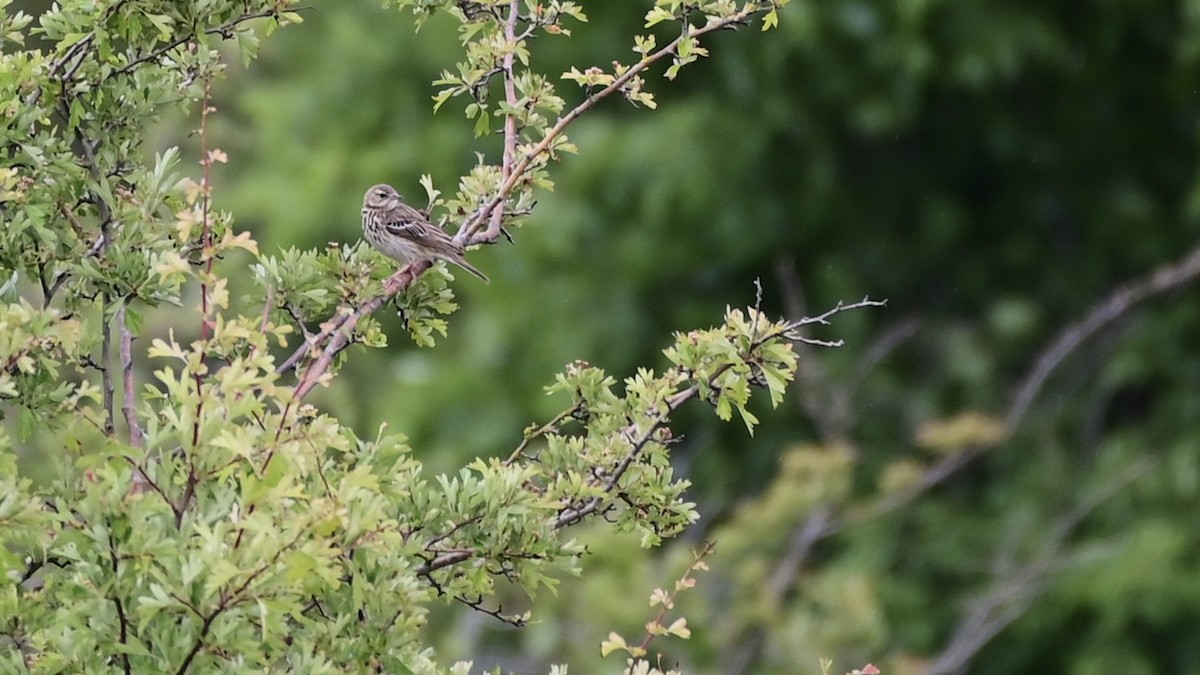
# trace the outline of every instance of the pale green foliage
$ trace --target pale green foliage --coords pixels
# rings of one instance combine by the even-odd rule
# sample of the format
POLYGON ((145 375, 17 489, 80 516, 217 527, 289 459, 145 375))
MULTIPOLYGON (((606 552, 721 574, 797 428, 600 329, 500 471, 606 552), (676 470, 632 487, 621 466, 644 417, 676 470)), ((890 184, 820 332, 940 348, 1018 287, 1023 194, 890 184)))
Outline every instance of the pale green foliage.
POLYGON ((646 672, 661 673, 659 669, 651 667, 650 662, 644 659, 648 652, 647 647, 653 639, 662 636, 673 636, 685 640, 690 639, 691 633, 685 617, 678 617, 666 623, 668 616, 675 608, 675 601, 678 594, 695 587, 696 579, 691 575, 709 569, 704 559, 713 549, 713 545, 709 544, 701 551, 695 555, 692 562, 675 582, 673 591, 669 592, 661 588, 657 588, 650 594, 649 605, 651 609, 657 609, 657 616, 646 624, 646 634, 641 643, 633 646, 621 635, 615 632, 610 632, 608 638, 601 643, 601 656, 606 657, 615 652, 622 652, 630 655, 629 665, 624 672, 628 674, 646 672))
MULTIPOLYGON (((766 388, 774 405, 795 373, 794 325, 771 321, 757 309, 729 310, 721 327, 677 335, 664 373, 640 370, 615 391, 616 380, 586 363, 571 364, 548 390, 569 400, 565 410, 544 426, 532 426, 508 460, 477 460, 454 475, 426 478, 402 437, 382 433, 366 441, 302 399, 311 388, 336 377, 347 346, 383 347, 387 340, 370 312, 394 302, 416 344, 432 347, 456 308, 446 270, 393 273, 378 254, 361 245, 260 255, 256 243, 213 207, 210 168, 229 159, 208 142, 209 86, 222 67, 218 39, 234 40, 245 60, 276 26, 300 21, 290 2, 91 2, 68 0, 38 18, 5 16, 0 34, 18 46, 32 33, 53 45, 47 51, 15 49, 4 55, 0 95, 10 120, 0 138, 8 150, 0 174, 5 226, 0 233, 0 269, 19 278, 21 297, 0 306, 0 413, 17 415, 21 453, 31 439, 64 447, 54 479, 41 486, 19 476, 11 438, 0 434, 0 660, 8 669, 35 672, 117 668, 127 672, 202 672, 225 668, 280 672, 438 672, 439 666, 420 635, 428 605, 440 595, 520 625, 529 614, 502 615, 495 598, 503 581, 531 596, 579 570, 584 548, 566 529, 588 519, 640 534, 642 546, 655 546, 698 518, 670 464, 670 415, 692 397, 705 399, 723 420, 737 411, 749 430, 757 421, 747 408, 754 388, 766 388), (144 162, 143 129, 165 105, 200 103, 201 178, 179 180, 176 150, 144 162), (258 283, 253 297, 233 299, 227 275, 246 272, 258 283), (161 323, 164 303, 197 309, 185 322, 161 323)), ((455 94, 471 96, 466 112, 483 132, 492 116, 504 121, 510 154, 501 166, 481 160, 448 200, 425 179, 430 209, 445 221, 483 220, 480 203, 504 204, 499 222, 515 221, 532 206, 533 187, 550 187, 545 162, 570 146, 561 130, 595 101, 591 98, 555 122, 565 105, 546 76, 528 70, 528 38, 536 31, 565 35, 562 19, 586 20, 574 2, 525 3, 519 20, 508 3, 422 2, 399 2, 419 15, 446 9, 460 17, 466 60, 440 80, 439 104, 455 94), (512 92, 493 108, 485 94, 498 66, 512 92)), ((635 69, 617 68, 610 84, 631 100, 650 103, 634 73, 668 55, 674 70, 705 53, 693 37, 783 3, 658 3, 689 34, 653 55, 651 38, 638 38, 645 58, 635 69), (694 11, 708 17, 692 34, 694 11)), ((651 623, 650 635, 690 636, 686 618, 651 623)), ((655 604, 673 609, 673 596, 659 593, 655 604)), ((635 661, 630 672, 652 672, 647 661, 635 661)))

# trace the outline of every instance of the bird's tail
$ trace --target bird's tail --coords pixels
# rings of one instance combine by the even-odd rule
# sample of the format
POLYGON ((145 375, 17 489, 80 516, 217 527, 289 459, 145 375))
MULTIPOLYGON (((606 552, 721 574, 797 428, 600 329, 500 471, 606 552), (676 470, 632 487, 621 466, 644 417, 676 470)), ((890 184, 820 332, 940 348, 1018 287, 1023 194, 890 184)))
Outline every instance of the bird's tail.
POLYGON ((486 283, 490 283, 490 279, 482 272, 473 266, 460 256, 456 258, 446 258, 446 260, 458 266, 474 275, 486 283))

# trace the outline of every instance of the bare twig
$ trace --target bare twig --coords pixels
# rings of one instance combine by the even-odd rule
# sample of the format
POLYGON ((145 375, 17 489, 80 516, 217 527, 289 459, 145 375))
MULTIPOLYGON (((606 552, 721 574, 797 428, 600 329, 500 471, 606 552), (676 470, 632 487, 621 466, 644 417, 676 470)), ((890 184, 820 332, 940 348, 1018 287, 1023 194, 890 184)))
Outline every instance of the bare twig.
POLYGON ((819 315, 801 318, 790 323, 783 335, 790 338, 795 331, 802 327, 816 324, 823 325, 830 325, 829 319, 835 315, 844 312, 869 307, 884 307, 888 304, 886 300, 878 301, 872 300, 865 296, 862 300, 848 304, 839 301, 835 306, 819 315))
POLYGON ((284 304, 283 308, 298 326, 305 340, 306 345, 314 341, 316 337, 312 332, 305 322, 303 317, 297 309, 292 303, 288 302, 284 304))
POLYGON ((503 605, 498 605, 494 610, 484 606, 482 597, 475 600, 471 600, 461 595, 454 595, 454 600, 476 611, 490 616, 506 624, 516 627, 525 627, 528 623, 528 614, 503 614, 503 605))

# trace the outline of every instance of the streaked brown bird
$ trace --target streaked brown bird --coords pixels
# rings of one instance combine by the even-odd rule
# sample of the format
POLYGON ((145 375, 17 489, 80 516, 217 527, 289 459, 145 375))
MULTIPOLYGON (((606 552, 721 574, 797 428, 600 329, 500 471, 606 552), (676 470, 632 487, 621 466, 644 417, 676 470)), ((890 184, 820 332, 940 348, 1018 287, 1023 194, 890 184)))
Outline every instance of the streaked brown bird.
POLYGON ((488 277, 465 260, 463 247, 457 243, 446 233, 431 223, 425 214, 404 203, 402 196, 391 185, 379 184, 370 188, 364 195, 362 214, 364 238, 375 248, 385 255, 402 263, 409 264, 422 260, 443 260, 458 266, 487 282, 488 277))

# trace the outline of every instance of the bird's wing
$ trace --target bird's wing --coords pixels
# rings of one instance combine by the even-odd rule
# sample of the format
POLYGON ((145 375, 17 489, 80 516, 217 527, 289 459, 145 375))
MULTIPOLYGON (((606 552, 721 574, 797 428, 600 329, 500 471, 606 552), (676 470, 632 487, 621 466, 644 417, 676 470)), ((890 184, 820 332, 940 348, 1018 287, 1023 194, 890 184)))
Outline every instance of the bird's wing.
POLYGON ((430 223, 417 212, 413 210, 411 213, 395 214, 384 223, 384 228, 390 233, 410 240, 430 250, 448 254, 457 253, 458 249, 449 235, 430 223))

